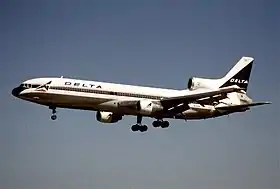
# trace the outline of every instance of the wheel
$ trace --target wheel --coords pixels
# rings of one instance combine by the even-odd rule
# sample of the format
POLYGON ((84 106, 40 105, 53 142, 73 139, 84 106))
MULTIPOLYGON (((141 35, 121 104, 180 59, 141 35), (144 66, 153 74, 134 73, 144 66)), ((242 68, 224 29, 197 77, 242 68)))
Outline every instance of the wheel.
POLYGON ((141 128, 139 130, 142 132, 144 132, 148 130, 148 129, 147 125, 143 125, 139 127, 141 128))
POLYGON ((52 120, 56 120, 57 118, 57 116, 56 115, 52 115, 51 118, 52 120))
POLYGON ((153 121, 152 125, 155 127, 160 127, 161 125, 161 121, 155 120, 157 121, 153 121))
POLYGON ((139 125, 133 125, 131 128, 132 132, 133 130, 134 132, 139 130, 139 125))
POLYGON ((161 126, 162 128, 166 128, 169 127, 169 122, 167 121, 163 121, 161 126))

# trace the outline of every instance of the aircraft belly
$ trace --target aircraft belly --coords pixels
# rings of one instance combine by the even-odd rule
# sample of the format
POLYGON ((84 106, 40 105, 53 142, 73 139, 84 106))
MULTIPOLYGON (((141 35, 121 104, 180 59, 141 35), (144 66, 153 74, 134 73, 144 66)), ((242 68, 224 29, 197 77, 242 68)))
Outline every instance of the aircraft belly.
MULTIPOLYGON (((113 99, 108 97, 104 95, 97 95, 93 96, 80 94, 70 94, 66 92, 62 93, 57 93, 56 91, 40 92, 35 92, 25 93, 20 97, 26 100, 36 103, 49 106, 50 105, 54 105, 58 107, 67 108, 79 109, 90 110, 95 110, 112 112, 129 115, 137 115, 140 113, 135 110, 130 108, 121 108, 117 105, 118 99, 113 99)), ((162 115, 154 114, 144 116, 153 117, 173 118, 178 119, 203 119, 211 117, 216 117, 217 112, 213 110, 213 106, 203 106, 196 104, 190 104, 190 109, 176 115, 172 114, 165 113, 162 115)))
MULTIPOLYGON (((29 92, 27 93, 21 94, 21 98, 23 99, 31 102, 49 106, 49 105, 53 105, 57 107, 66 108, 80 109, 85 110, 103 111, 114 112, 122 114, 132 115, 136 115, 139 113, 133 109, 129 108, 121 108, 119 107, 117 102, 122 99, 112 98, 112 96, 102 95, 95 95, 94 97, 90 95, 78 94, 80 93, 74 94, 70 94, 67 92, 47 91, 49 92, 34 91, 33 92, 29 92)), ((124 98, 123 100, 125 100, 128 98, 124 98)))
POLYGON ((62 94, 54 93, 39 92, 35 93, 36 92, 32 93, 25 94, 21 97, 27 100, 35 103, 49 105, 47 104, 62 105, 65 107, 69 106, 69 108, 72 107, 81 107, 82 110, 84 106, 86 110, 87 108, 92 107, 98 106, 96 105, 112 100, 110 99, 100 97, 96 97, 77 95, 62 94))

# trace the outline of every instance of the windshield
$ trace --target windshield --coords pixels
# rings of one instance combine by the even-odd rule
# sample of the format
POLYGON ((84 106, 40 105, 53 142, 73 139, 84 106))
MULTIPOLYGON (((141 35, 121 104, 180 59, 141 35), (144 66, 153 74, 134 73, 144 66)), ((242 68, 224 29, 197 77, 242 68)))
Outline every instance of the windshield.
POLYGON ((40 86, 41 85, 35 84, 31 84, 23 83, 25 84, 21 84, 20 87, 29 88, 36 88, 40 86))

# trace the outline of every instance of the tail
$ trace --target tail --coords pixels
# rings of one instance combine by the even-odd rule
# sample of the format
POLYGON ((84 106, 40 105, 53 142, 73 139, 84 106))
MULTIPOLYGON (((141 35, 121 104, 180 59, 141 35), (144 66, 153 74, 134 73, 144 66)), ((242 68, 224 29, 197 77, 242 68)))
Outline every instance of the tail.
POLYGON ((219 87, 225 87, 233 85, 236 85, 244 89, 246 93, 248 86, 250 78, 250 76, 254 60, 254 58, 250 57, 242 57, 236 64, 223 78, 219 79, 219 87))

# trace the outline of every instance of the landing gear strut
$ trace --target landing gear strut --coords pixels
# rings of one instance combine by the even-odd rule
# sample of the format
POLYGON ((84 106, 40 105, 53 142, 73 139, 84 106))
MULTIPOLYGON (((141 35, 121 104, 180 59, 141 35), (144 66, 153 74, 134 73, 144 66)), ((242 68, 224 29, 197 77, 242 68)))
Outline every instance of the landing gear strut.
POLYGON ((57 118, 56 113, 56 107, 49 107, 52 111, 51 119, 54 120, 58 119, 57 118))
POLYGON ((138 115, 137 116, 137 124, 133 125, 132 124, 131 130, 135 132, 135 131, 139 131, 144 132, 148 130, 148 129, 147 125, 142 125, 141 121, 142 123, 142 116, 138 115))
POLYGON ((165 128, 169 127, 169 122, 168 121, 164 121, 161 119, 157 119, 159 120, 153 121, 153 123, 152 123, 154 127, 160 127, 165 128))

